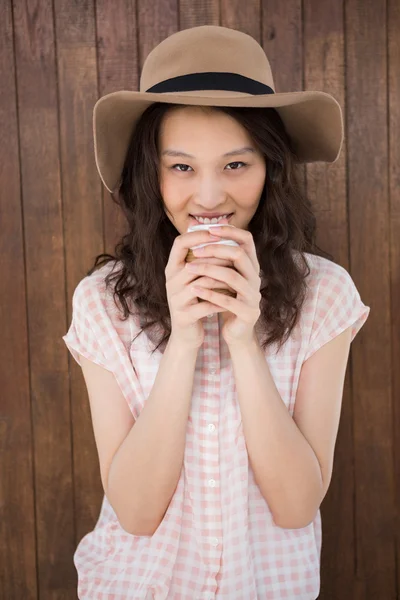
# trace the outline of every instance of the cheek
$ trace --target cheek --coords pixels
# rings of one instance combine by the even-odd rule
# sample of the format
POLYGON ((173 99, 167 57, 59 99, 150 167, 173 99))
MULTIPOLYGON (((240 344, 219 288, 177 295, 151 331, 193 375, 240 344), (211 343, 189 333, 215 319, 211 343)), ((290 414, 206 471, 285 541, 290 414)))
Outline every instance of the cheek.
POLYGON ((252 195, 254 199, 258 200, 259 199, 264 187, 265 181, 266 180, 263 178, 252 182, 251 186, 249 188, 252 195))
POLYGON ((162 169, 160 175, 159 185, 162 196, 165 198, 169 195, 170 191, 169 192, 170 186, 170 177, 168 176, 168 172, 164 169, 162 169))
POLYGON ((248 198, 252 197, 253 202, 258 202, 264 187, 266 175, 266 170, 264 166, 254 173, 253 177, 249 178, 247 182, 248 198))
POLYGON ((161 193, 165 202, 168 203, 174 196, 175 191, 175 187, 173 184, 172 179, 169 175, 167 171, 162 173, 160 180, 160 187, 161 193))
POLYGON ((182 210, 186 203, 187 199, 187 194, 184 187, 176 178, 172 177, 165 173, 160 180, 160 189, 163 200, 168 209, 174 212, 182 210))
POLYGON ((180 191, 184 189, 184 182, 177 177, 173 172, 168 169, 163 169, 161 176, 161 186, 163 190, 166 194, 173 195, 180 191))
POLYGON ((265 179, 259 174, 254 174, 254 173, 232 184, 232 197, 236 199, 236 201, 245 207, 251 209, 255 203, 259 202, 260 195, 263 189, 265 179))

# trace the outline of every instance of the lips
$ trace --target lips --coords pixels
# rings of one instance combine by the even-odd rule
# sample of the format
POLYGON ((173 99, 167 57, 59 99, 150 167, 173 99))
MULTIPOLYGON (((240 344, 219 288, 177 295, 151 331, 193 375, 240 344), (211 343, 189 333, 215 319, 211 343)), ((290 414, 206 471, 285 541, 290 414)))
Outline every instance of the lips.
MULTIPOLYGON (((191 215, 189 215, 190 221, 190 226, 199 224, 201 222, 191 215)), ((232 217, 234 213, 233 213, 227 217, 220 220, 219 223, 220 224, 227 224, 230 220, 232 217)))

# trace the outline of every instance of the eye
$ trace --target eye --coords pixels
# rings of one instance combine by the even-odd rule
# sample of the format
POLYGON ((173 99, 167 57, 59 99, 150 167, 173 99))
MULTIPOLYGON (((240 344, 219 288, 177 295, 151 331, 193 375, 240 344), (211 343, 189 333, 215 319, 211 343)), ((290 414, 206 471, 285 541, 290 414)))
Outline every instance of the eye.
MULTIPOLYGON (((231 165, 236 165, 241 164, 245 166, 247 166, 247 163, 246 163, 239 161, 237 162, 228 163, 231 165)), ((229 169, 232 170, 240 170, 238 169, 229 169)))
MULTIPOLYGON (((185 167, 192 168, 185 164, 179 163, 181 164, 176 164, 171 167, 172 170, 178 170, 178 172, 188 172, 187 170, 181 171, 183 170, 177 169, 175 168, 178 167, 185 167)), ((229 163, 227 166, 240 164, 246 166, 248 164, 241 161, 237 161, 235 162, 229 163)), ((228 169, 231 170, 240 170, 236 168, 232 169, 228 169)))
MULTIPOLYGON (((171 167, 172 170, 175 170, 175 167, 188 167, 188 165, 182 164, 176 164, 171 167)), ((188 172, 186 171, 180 171, 179 169, 179 172, 188 172)))

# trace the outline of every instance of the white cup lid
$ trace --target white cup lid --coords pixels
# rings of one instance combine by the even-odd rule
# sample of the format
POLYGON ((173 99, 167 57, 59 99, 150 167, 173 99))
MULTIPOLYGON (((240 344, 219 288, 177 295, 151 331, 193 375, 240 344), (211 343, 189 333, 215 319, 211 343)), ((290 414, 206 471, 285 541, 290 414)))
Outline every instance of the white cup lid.
MULTIPOLYGON (((235 246, 240 246, 236 241, 222 238, 221 241, 214 241, 201 244, 191 247, 192 250, 195 249, 214 244, 219 244, 235 246)), ((194 225, 188 228, 187 232, 197 231, 204 230, 208 230, 213 227, 218 227, 218 223, 213 224, 209 224, 205 223, 207 224, 202 224, 194 225)), ((234 227, 234 226, 227 224, 223 225, 226 226, 234 227)))

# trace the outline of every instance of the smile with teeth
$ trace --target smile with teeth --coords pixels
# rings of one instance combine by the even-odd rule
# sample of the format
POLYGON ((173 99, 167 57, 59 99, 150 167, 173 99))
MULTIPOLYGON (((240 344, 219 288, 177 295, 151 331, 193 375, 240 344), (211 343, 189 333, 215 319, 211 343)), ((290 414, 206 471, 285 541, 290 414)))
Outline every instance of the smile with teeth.
POLYGON ((232 214, 222 215, 217 218, 211 218, 211 219, 207 217, 205 218, 192 215, 191 216, 196 219, 199 223, 208 224, 212 223, 216 223, 220 221, 225 218, 229 218, 234 213, 230 213, 232 214))

